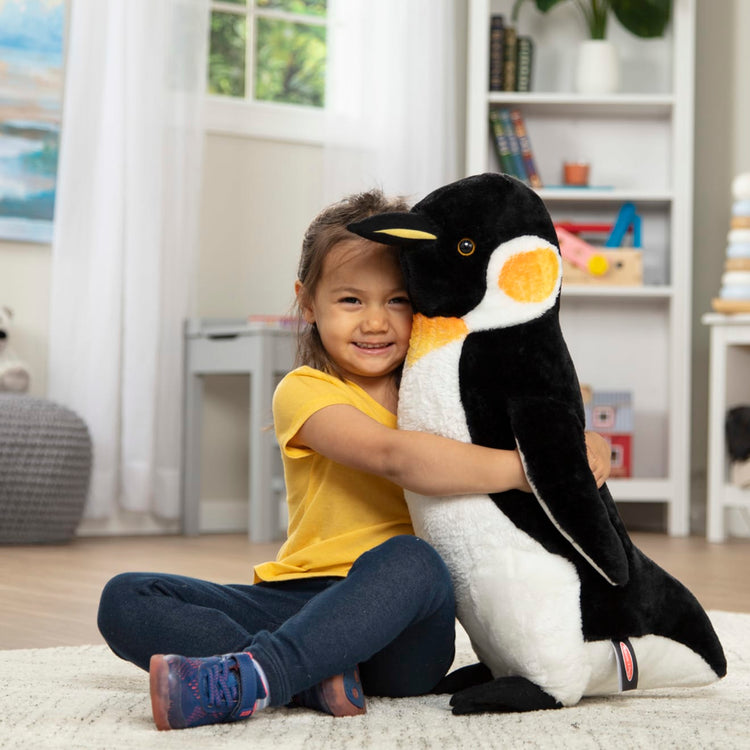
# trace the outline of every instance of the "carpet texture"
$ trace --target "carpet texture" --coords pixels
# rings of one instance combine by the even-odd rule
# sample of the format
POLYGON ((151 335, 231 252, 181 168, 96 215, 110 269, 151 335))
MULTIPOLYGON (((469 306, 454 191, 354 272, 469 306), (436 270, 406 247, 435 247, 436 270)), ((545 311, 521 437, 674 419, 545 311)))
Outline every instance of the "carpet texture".
MULTIPOLYGON (((447 695, 402 699, 368 699, 368 713, 360 717, 335 719, 306 709, 269 709, 244 722, 179 731, 157 733, 151 718, 147 675, 101 646, 0 651, 0 748, 50 748, 70 750, 81 748, 132 748, 139 750, 154 748, 222 748, 333 750, 363 748, 445 749, 534 748, 554 749, 616 748, 620 750, 714 748, 725 750, 750 748, 750 664, 746 650, 750 642, 750 615, 714 611, 710 614, 729 659, 727 678, 706 688, 647 691, 601 699, 585 699, 575 707, 554 711, 520 714, 456 717, 450 714, 447 695)), ((458 631, 456 667, 475 662, 465 633, 458 631)))

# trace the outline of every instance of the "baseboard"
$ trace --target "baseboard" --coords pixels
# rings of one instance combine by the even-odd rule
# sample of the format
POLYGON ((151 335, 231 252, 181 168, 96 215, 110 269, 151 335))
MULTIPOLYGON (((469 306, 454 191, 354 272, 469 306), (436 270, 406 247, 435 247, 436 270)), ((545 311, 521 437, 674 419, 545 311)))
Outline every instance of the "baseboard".
POLYGON ((169 520, 158 518, 149 514, 127 512, 120 510, 108 519, 85 519, 79 524, 75 536, 84 537, 130 536, 149 535, 162 535, 179 534, 181 530, 181 520, 169 520))
POLYGON ((200 533, 233 533, 246 532, 248 528, 248 501, 246 497, 242 499, 205 499, 200 502, 200 518, 199 525, 200 533))
MULTIPOLYGON (((181 521, 160 519, 149 514, 131 513, 120 510, 113 517, 106 519, 83 519, 75 534, 80 537, 157 535, 181 534, 181 521)), ((248 498, 236 499, 202 499, 200 505, 199 532, 203 534, 216 533, 246 533, 248 529, 248 498)), ((284 535, 286 520, 285 505, 280 511, 282 527, 280 537, 284 535)))
MULTIPOLYGON (((148 514, 134 513, 119 510, 109 519, 84 519, 79 526, 76 533, 78 537, 160 535, 179 534, 182 530, 181 520, 166 520, 148 514)), ((248 506, 247 499, 208 499, 201 501, 199 533, 239 533, 247 531, 248 521, 248 506)))

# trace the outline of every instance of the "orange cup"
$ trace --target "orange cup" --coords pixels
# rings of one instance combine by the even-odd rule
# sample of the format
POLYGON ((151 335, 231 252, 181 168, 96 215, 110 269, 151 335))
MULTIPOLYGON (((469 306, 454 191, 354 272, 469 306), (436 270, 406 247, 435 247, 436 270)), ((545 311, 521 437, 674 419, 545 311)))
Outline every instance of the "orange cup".
POLYGON ((578 186, 584 186, 588 185, 589 177, 589 164, 584 162, 564 162, 563 167, 563 182, 565 185, 578 186))

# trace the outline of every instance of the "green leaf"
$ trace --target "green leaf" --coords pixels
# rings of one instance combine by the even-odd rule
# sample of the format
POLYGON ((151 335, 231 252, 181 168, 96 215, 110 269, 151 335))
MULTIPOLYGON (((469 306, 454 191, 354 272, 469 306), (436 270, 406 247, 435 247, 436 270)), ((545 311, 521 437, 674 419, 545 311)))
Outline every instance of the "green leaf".
POLYGON ((327 16, 327 4, 326 0, 257 0, 257 8, 280 10, 301 15, 327 16))
MULTIPOLYGON (((659 37, 663 35, 671 17, 672 0, 575 0, 575 4, 583 17, 591 38, 605 38, 609 5, 622 26, 634 35, 645 38, 659 37)), ((534 0, 538 11, 546 13, 564 0, 534 0)), ((526 0, 515 0, 512 9, 512 21, 517 21, 520 9, 526 0)))
POLYGON ((663 35, 671 17, 672 0, 611 0, 611 5, 616 17, 623 27, 638 37, 647 38, 659 37, 663 35))
POLYGON ((326 50, 326 27, 284 21, 276 19, 258 18, 256 48, 257 60, 255 83, 255 98, 259 100, 319 107, 324 106, 326 50))
MULTIPOLYGON (((557 4, 566 0, 534 0, 537 8, 541 13, 546 13, 557 4)), ((526 0, 515 0, 512 10, 511 17, 514 22, 517 21, 520 8, 525 1, 526 0)))
POLYGON ((245 93, 245 69, 246 23, 245 16, 214 11, 211 15, 210 46, 208 77, 208 93, 238 97, 243 97, 245 93))

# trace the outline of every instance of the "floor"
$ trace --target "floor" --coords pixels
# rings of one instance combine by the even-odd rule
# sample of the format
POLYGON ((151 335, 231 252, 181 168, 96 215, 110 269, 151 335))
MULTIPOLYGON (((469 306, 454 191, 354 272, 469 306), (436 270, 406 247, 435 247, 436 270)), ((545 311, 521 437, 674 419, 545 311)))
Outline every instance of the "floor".
MULTIPOLYGON (((278 548, 276 544, 252 545, 244 534, 223 535, 79 539, 62 546, 0 546, 0 649, 98 644, 103 642, 96 627, 96 613, 100 591, 109 578, 119 572, 131 570, 167 571, 229 583, 252 581, 252 565, 273 558, 278 548)), ((710 544, 700 537, 674 538, 659 534, 633 533, 633 540, 644 552, 688 586, 706 608, 750 612, 750 539, 734 539, 722 544, 710 544)))

